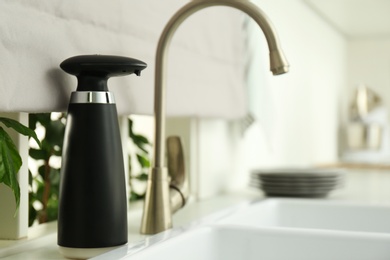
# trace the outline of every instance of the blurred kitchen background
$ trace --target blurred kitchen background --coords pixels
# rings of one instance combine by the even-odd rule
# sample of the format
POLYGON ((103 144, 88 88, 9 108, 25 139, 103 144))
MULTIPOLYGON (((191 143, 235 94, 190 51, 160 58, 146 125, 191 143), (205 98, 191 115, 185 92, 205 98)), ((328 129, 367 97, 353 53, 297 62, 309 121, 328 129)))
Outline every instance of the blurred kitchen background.
MULTIPOLYGON (((243 21, 248 34, 244 44, 248 51, 245 56, 248 66, 244 73, 247 89, 246 98, 248 106, 243 113, 241 105, 233 119, 213 117, 171 117, 168 121, 168 134, 178 134, 183 135, 186 147, 187 168, 191 175, 191 189, 198 198, 207 198, 224 191, 238 189, 247 186, 250 171, 257 168, 308 166, 341 167, 357 169, 390 169, 389 115, 390 101, 390 18, 385 12, 390 9, 390 1, 316 0, 292 1, 277 0, 256 2, 272 20, 277 29, 285 52, 291 65, 290 73, 274 78, 269 71, 268 51, 262 33, 250 19, 243 21)), ((135 117, 135 130, 143 133, 152 140, 153 119, 149 117, 135 117)), ((190 21, 180 30, 191 27, 190 21)), ((236 105, 233 101, 229 106, 234 109, 236 105)), ((214 106, 219 107, 217 99, 214 106)))
MULTIPOLYGON (((285 52, 291 65, 290 73, 273 78, 268 68, 268 52, 261 32, 249 18, 244 23, 248 32, 245 44, 248 50, 246 58, 249 65, 245 73, 247 85, 247 99, 249 106, 245 114, 240 114, 237 119, 230 120, 210 118, 170 118, 169 127, 171 133, 179 133, 185 137, 188 167, 191 173, 192 189, 199 198, 206 198, 222 191, 245 187, 248 182, 248 172, 254 169, 274 167, 309 166, 340 167, 356 169, 390 169, 389 118, 388 113, 390 106, 390 18, 385 11, 390 9, 390 1, 335 0, 327 1, 318 0, 288 1, 279 0, 271 1, 256 1, 272 20, 277 29, 285 52)), ((152 119, 145 119, 145 124, 152 124, 152 119)), ((139 130, 153 128, 140 126, 139 130)), ((235 107, 234 101, 230 106, 235 107)))

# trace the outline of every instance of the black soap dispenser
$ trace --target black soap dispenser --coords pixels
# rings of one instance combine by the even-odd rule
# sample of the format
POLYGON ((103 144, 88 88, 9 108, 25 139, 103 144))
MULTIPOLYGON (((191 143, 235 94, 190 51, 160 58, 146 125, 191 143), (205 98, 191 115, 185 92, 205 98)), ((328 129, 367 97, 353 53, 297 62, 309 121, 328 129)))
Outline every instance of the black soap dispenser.
POLYGON ((59 65, 65 72, 76 76, 78 81, 77 90, 71 94, 68 112, 63 148, 59 204, 58 231, 58 244, 63 255, 70 258, 88 258, 126 243, 128 234, 127 227, 127 207, 124 166, 117 111, 113 94, 108 91, 107 81, 110 77, 128 75, 134 73, 138 75, 147 66, 144 62, 130 58, 117 56, 95 55, 85 55, 68 58, 59 65))

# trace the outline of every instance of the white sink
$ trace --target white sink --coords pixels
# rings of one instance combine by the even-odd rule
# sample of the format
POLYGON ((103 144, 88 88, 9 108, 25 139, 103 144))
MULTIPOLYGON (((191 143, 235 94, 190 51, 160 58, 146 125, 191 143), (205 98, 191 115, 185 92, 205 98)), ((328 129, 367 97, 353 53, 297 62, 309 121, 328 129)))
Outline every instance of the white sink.
POLYGON ((337 230, 360 232, 369 232, 386 233, 390 234, 390 206, 384 206, 352 203, 350 202, 337 202, 326 200, 298 199, 268 199, 255 203, 234 213, 219 222, 222 223, 240 225, 254 227, 280 227, 295 228, 337 230))
POLYGON ((288 259, 296 260, 314 259, 318 260, 327 259, 337 260, 352 259, 357 260, 390 259, 390 225, 386 220, 390 219, 390 207, 384 206, 371 206, 322 200, 294 199, 267 199, 262 201, 234 209, 183 228, 177 228, 148 238, 135 244, 130 244, 94 259, 123 259, 136 260, 145 259, 149 260, 158 259, 183 259, 187 260, 198 259, 206 260, 253 259, 281 260, 288 259))
POLYGON ((321 233, 311 230, 304 231, 290 230, 270 230, 258 228, 221 226, 205 226, 187 232, 133 253, 131 246, 129 252, 123 249, 104 255, 95 259, 107 259, 152 260, 156 259, 189 260, 236 260, 241 259, 250 260, 254 259, 281 260, 291 259, 304 260, 339 260, 353 259, 358 260, 373 260, 390 259, 390 236, 382 235, 375 235, 357 236, 350 233, 337 233, 325 232, 321 233))

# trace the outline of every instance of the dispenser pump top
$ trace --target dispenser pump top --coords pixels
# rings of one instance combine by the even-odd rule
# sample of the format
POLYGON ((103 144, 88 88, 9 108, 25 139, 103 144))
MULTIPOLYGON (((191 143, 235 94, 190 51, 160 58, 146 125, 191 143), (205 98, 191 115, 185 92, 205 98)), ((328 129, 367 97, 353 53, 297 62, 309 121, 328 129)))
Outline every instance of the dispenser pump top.
POLYGON ((76 76, 78 80, 77 91, 108 91, 107 80, 111 77, 129 75, 133 73, 140 77, 141 71, 147 67, 147 64, 139 60, 127 57, 107 55, 81 55, 69 58, 63 61, 60 66, 65 72, 76 76))

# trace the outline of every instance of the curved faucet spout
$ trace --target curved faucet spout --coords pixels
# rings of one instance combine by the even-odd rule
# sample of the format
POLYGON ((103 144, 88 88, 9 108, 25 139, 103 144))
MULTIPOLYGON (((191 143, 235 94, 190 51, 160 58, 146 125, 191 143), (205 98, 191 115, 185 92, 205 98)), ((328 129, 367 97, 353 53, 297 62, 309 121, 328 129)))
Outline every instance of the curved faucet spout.
MULTIPOLYGON (((155 79, 155 98, 154 102, 155 124, 154 157, 152 172, 149 177, 143 217, 142 221, 141 232, 145 234, 152 234, 160 232, 170 228, 172 224, 171 217, 171 213, 166 210, 177 207, 170 205, 171 201, 181 201, 177 199, 171 200, 169 194, 169 183, 163 184, 170 178, 159 176, 157 178, 158 173, 166 173, 167 171, 164 165, 165 153, 165 121, 166 73, 168 50, 172 37, 182 22, 192 14, 207 7, 216 6, 226 6, 238 9, 249 15, 260 27, 265 35, 270 53, 270 69, 274 75, 278 75, 288 72, 289 65, 280 47, 280 43, 275 30, 270 21, 262 10, 248 0, 193 0, 181 8, 170 20, 167 24, 160 37, 156 54, 155 79), (165 194, 156 194, 156 190, 160 190, 165 194), (162 185, 168 186, 165 189, 157 186, 162 185), (167 205, 159 205, 164 203, 167 205), (156 218, 160 219, 157 222, 156 218)), ((179 195, 185 200, 185 196, 179 195)), ((184 206, 185 201, 181 202, 184 206)))

